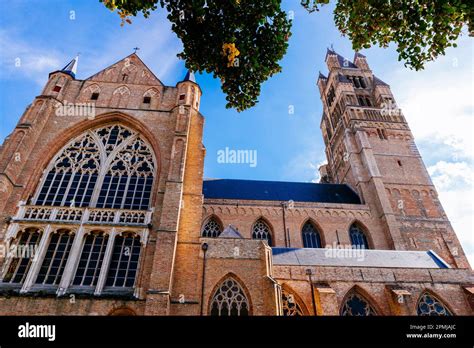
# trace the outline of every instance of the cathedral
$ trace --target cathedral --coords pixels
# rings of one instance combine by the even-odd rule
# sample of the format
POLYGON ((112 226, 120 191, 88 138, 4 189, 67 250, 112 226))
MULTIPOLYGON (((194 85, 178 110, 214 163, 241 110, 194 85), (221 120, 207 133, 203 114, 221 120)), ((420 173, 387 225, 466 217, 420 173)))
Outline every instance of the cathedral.
POLYGON ((331 49, 326 53, 327 75, 320 73, 317 83, 323 106, 320 126, 328 164, 320 166, 321 183, 309 183, 216 179, 203 179, 205 148, 202 142, 205 116, 200 113, 201 89, 191 71, 175 86, 165 86, 135 53, 83 80, 77 79, 78 57, 61 69, 50 73, 43 90, 28 107, 0 148, 0 238, 1 244, 0 315, 68 315, 313 316, 472 315, 474 307, 474 276, 460 243, 444 211, 402 112, 398 109, 389 85, 374 75, 365 56, 357 52, 351 62, 331 49))

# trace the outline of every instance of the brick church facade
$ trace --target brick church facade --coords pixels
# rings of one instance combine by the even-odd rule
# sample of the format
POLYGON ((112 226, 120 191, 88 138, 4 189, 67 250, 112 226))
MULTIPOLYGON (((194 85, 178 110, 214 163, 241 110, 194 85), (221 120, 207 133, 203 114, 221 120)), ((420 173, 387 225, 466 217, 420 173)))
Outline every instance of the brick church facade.
POLYGON ((404 116, 399 112, 389 86, 373 74, 364 55, 356 54, 352 62, 329 49, 326 56, 329 75, 320 74, 317 82, 324 108, 321 123, 328 163, 320 168, 321 184, 241 180, 203 180, 205 149, 202 143, 204 117, 199 111, 201 90, 190 71, 175 87, 163 85, 135 53, 84 80, 76 79, 77 57, 63 69, 51 73, 42 93, 28 107, 0 149, 0 237, 3 249, 0 280, 0 315, 424 315, 473 315, 473 274, 458 239, 443 210, 404 116))

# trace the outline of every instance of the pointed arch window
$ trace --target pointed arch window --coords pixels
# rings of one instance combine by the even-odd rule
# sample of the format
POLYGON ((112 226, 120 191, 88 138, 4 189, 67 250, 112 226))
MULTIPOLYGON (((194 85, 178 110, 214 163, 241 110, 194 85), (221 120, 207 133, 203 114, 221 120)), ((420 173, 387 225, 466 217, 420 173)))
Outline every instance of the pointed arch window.
POLYGON ((436 297, 429 293, 426 292, 421 295, 417 305, 417 315, 422 316, 451 316, 452 314, 448 308, 436 297))
POLYGON ((156 103, 153 101, 156 101, 159 97, 159 92, 154 88, 152 88, 148 90, 143 94, 143 104, 153 104, 153 106, 156 106, 156 103))
POLYGON ((112 256, 105 286, 130 288, 134 286, 138 266, 141 247, 140 238, 132 233, 126 233, 115 238, 112 256))
POLYGON ((97 128, 86 132, 69 143, 55 156, 48 167, 35 197, 35 205, 58 206, 71 206, 146 210, 149 206, 156 165, 151 148, 136 132, 120 125, 115 124, 97 128))
POLYGON ((273 245, 272 244, 272 241, 271 230, 267 223, 262 219, 260 219, 253 225, 252 232, 252 238, 255 239, 261 240, 265 240, 267 241, 269 246, 273 245))
POLYGON ((201 235, 202 237, 215 238, 219 236, 222 232, 222 227, 215 217, 210 217, 204 226, 201 235))
POLYGON ((102 232, 92 232, 85 237, 80 259, 76 271, 73 283, 73 285, 81 286, 96 287, 102 265, 109 236, 102 232))
POLYGON ((90 205, 93 191, 99 175, 100 161, 100 151, 98 145, 91 134, 86 134, 74 140, 63 149, 50 165, 42 186, 36 201, 36 205, 60 206, 69 205, 73 205, 81 207, 90 205))
POLYGON ((223 281, 212 298, 210 313, 213 316, 249 316, 249 302, 240 284, 234 279, 230 277, 223 281))
POLYGON ((74 234, 69 230, 61 229, 51 235, 50 241, 44 258, 36 280, 36 284, 42 284, 59 285, 69 254, 74 238, 74 234))
POLYGON ((351 244, 353 248, 366 249, 370 249, 369 246, 368 240, 365 233, 364 232, 357 224, 352 224, 349 230, 350 241, 351 239, 351 244))
POLYGON ((42 235, 42 231, 36 228, 28 228, 20 232, 20 233, 14 248, 12 246, 12 252, 13 256, 10 260, 2 281, 5 283, 11 283, 22 284, 26 277, 30 268, 42 235))
POLYGON ((96 84, 92 84, 85 88, 82 93, 84 94, 85 98, 89 98, 91 100, 98 100, 100 93, 100 87, 96 84))
POLYGON ((373 316, 377 315, 376 311, 364 297, 356 292, 352 292, 352 293, 348 295, 341 309, 341 316, 373 316))
POLYGON ((96 207, 103 208, 147 209, 149 205, 151 192, 153 181, 153 159, 150 151, 147 145, 139 137, 125 145, 114 157, 108 167, 108 169, 104 176, 103 183, 99 195, 96 207))
POLYGON ((282 289, 282 299, 283 315, 286 316, 302 316, 305 314, 304 313, 300 305, 293 294, 289 292, 284 289, 282 289))
POLYGON ((319 232, 311 221, 307 221, 304 225, 302 229, 302 234, 303 244, 304 248, 321 248, 322 246, 320 233, 319 232))

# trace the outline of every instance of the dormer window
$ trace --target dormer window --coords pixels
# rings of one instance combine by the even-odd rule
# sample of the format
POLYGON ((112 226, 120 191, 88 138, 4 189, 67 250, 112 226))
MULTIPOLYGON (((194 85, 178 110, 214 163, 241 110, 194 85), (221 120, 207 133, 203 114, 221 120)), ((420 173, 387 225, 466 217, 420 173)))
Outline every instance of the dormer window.
POLYGON ((127 74, 123 74, 122 77, 122 81, 127 81, 128 77, 128 75, 127 74))
POLYGON ((62 87, 58 85, 56 85, 55 87, 54 85, 53 92, 60 92, 62 87))
POLYGON ((150 104, 151 102, 151 97, 149 96, 145 96, 143 99, 143 103, 146 104, 150 104))
POLYGON ((98 100, 99 97, 99 93, 95 92, 91 94, 91 98, 89 99, 94 100, 98 100))

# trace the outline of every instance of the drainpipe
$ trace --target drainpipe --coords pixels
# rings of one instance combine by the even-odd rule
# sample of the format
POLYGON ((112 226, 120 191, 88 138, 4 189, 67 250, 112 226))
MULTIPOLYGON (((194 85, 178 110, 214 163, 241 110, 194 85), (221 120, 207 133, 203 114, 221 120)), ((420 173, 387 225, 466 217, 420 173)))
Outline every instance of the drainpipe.
POLYGON ((286 218, 285 214, 286 202, 282 202, 281 204, 282 208, 282 212, 284 232, 285 247, 288 247, 287 228, 286 227, 286 218))
POLYGON ((203 249, 203 266, 202 275, 201 294, 200 314, 202 317, 203 315, 204 293, 205 280, 206 262, 206 253, 208 249, 208 244, 206 243, 204 243, 201 246, 202 251, 203 249))
POLYGON ((316 310, 316 306, 314 296, 314 288, 312 280, 312 270, 310 269, 306 269, 306 276, 307 274, 309 279, 311 291, 311 295, 313 310, 314 315, 316 316, 317 312, 316 310))

